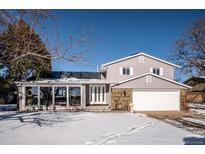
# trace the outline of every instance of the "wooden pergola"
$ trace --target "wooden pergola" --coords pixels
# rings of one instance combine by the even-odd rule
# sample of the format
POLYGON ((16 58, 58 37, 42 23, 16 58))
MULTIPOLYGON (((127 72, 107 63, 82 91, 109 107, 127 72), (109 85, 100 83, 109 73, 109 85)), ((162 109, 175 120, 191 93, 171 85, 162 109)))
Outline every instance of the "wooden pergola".
POLYGON ((90 93, 89 92, 89 91, 90 90, 86 91, 86 86, 89 85, 104 85, 111 84, 108 82, 103 80, 89 79, 59 79, 57 80, 47 80, 33 81, 27 82, 29 81, 16 82, 18 89, 19 107, 20 111, 26 110, 26 98, 27 100, 26 89, 28 87, 37 87, 37 109, 39 109, 42 107, 41 96, 41 88, 43 87, 47 87, 52 89, 52 95, 51 106, 49 106, 49 109, 53 109, 56 107, 55 102, 55 88, 64 87, 66 88, 66 106, 60 107, 63 109, 67 109, 72 108, 69 101, 69 88, 75 87, 79 87, 80 89, 80 106, 77 107, 80 109, 84 109, 86 106, 86 92, 90 93))

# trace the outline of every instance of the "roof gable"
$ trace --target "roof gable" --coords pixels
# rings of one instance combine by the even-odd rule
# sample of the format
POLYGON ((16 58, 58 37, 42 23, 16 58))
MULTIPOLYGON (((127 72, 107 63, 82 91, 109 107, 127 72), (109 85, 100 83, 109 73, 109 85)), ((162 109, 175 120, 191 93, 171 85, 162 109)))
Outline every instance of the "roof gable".
POLYGON ((180 66, 177 65, 166 61, 155 57, 144 53, 142 52, 134 54, 131 55, 117 60, 100 65, 103 67, 114 64, 115 63, 122 62, 120 61, 128 60, 128 59, 136 57, 142 55, 150 58, 161 62, 172 66, 175 67, 179 68, 180 66))
MULTIPOLYGON (((151 73, 147 73, 134 77, 121 81, 116 84, 112 85, 113 87, 116 86, 126 83, 139 79, 144 77, 150 75, 159 79, 163 80, 172 84, 173 84, 186 88, 190 89, 192 87, 189 86, 178 82, 164 77, 151 73)), ((157 83, 162 84, 160 82, 157 83)))

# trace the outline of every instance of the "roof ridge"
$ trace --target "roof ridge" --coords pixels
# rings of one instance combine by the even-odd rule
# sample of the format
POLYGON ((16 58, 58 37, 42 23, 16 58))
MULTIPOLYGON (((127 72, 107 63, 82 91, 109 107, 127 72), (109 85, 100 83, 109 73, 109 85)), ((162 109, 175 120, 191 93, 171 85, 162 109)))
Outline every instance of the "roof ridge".
POLYGON ((126 57, 115 60, 101 65, 101 67, 102 67, 115 63, 128 59, 139 56, 139 55, 143 55, 148 57, 159 61, 167 64, 172 66, 180 68, 181 67, 177 65, 167 61, 153 56, 145 53, 144 52, 140 52, 138 53, 130 56, 126 56, 126 57))

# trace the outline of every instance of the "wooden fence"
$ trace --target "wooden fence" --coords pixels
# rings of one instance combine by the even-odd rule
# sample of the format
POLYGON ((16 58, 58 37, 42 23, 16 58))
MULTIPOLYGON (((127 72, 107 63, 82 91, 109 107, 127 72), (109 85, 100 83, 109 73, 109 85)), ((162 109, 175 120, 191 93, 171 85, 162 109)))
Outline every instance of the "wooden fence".
POLYGON ((132 89, 126 88, 112 88, 111 93, 111 106, 112 110, 129 110, 130 103, 132 103, 132 89))

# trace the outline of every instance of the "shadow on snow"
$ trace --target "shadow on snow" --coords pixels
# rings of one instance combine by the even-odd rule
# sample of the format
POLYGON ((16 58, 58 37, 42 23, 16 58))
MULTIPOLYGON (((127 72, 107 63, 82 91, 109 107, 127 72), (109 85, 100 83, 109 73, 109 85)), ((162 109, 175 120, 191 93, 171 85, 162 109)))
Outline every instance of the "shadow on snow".
POLYGON ((205 145, 205 137, 185 137, 183 140, 185 145, 205 145))

